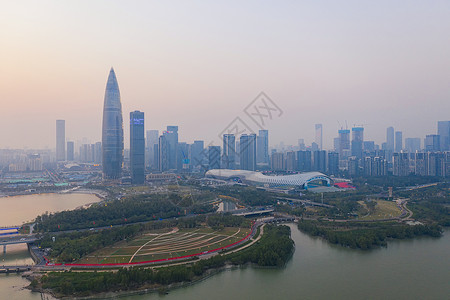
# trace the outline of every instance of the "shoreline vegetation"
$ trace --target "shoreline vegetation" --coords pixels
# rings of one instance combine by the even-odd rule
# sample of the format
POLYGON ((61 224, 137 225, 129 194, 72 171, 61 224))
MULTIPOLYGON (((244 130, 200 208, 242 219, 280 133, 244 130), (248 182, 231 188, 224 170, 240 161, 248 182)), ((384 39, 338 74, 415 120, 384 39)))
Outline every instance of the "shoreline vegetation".
POLYGON ((234 266, 243 266, 249 264, 264 267, 283 267, 293 254, 294 248, 294 243, 290 236, 290 227, 283 225, 266 225, 260 240, 251 246, 240 251, 229 253, 225 251, 206 259, 198 260, 188 264, 154 268, 138 267, 120 268, 116 271, 94 271, 88 272, 84 271, 50 272, 39 278, 33 278, 29 287, 34 291, 49 293, 56 297, 89 297, 110 292, 145 291, 164 291, 168 288, 201 280, 215 272, 234 266))
POLYGON ((402 224, 394 221, 390 222, 347 222, 343 223, 323 220, 299 220, 298 227, 299 230, 313 237, 321 237, 330 243, 354 249, 366 250, 381 247, 387 247, 387 239, 408 239, 420 236, 425 236, 438 237, 442 236, 443 230, 438 224, 426 224, 412 225, 402 224))

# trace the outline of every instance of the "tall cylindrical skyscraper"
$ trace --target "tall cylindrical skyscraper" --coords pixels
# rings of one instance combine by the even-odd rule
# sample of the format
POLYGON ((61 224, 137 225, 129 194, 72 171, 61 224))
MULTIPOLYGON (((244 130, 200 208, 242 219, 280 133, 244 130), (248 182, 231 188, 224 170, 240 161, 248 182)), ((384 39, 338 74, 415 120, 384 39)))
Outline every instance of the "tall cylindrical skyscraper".
POLYGON ((121 178, 122 173, 123 157, 124 145, 122 112, 119 87, 118 85, 116 76, 113 68, 111 68, 107 82, 104 100, 104 102, 102 136, 102 153, 103 157, 102 161, 103 169, 103 175, 104 179, 117 179, 121 178))

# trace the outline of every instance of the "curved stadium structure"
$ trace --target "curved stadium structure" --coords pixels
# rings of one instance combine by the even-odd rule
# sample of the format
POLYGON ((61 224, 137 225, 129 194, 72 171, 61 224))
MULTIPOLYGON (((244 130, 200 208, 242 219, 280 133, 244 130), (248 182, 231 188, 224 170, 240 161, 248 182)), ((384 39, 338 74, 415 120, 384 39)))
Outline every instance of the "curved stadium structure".
POLYGON ((260 172, 241 170, 219 169, 213 169, 206 172, 205 177, 224 180, 230 180, 241 181, 248 184, 273 188, 301 188, 308 189, 308 184, 315 181, 320 181, 325 182, 327 186, 330 186, 332 181, 327 175, 319 172, 309 172, 287 175, 279 175, 273 176, 265 175, 260 172))

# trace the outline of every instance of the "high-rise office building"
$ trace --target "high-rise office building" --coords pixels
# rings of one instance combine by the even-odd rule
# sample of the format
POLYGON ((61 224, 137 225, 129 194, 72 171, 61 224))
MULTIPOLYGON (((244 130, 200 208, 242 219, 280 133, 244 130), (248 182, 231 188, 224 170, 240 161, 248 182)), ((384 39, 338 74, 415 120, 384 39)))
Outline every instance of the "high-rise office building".
POLYGON ((124 149, 123 124, 121 103, 119 87, 114 69, 111 68, 108 78, 105 93, 103 114, 102 137, 102 155, 103 175, 105 179, 117 179, 121 178, 122 172, 124 149))
POLYGON ((297 166, 298 164, 297 170, 303 172, 308 172, 312 170, 312 156, 311 151, 297 151, 297 166))
POLYGON ((178 165, 177 163, 177 159, 178 135, 178 126, 167 126, 167 130, 163 132, 163 134, 166 138, 168 145, 168 163, 169 169, 177 169, 178 165))
POLYGON ((259 130, 259 134, 257 138, 257 163, 261 163, 268 164, 269 162, 269 153, 268 134, 268 130, 259 130))
POLYGON ((227 169, 235 169, 236 151, 235 135, 233 134, 224 134, 223 137, 223 145, 222 164, 222 168, 227 169))
POLYGON ((352 130, 352 137, 351 150, 352 156, 356 156, 358 159, 362 159, 363 152, 364 132, 364 128, 362 127, 353 127, 352 130))
POLYGON ((417 153, 414 153, 414 174, 417 175, 423 176, 427 176, 427 167, 428 157, 428 153, 419 152, 415 152, 417 153))
POLYGON ((147 130, 146 133, 146 156, 145 156, 147 168, 151 170, 157 170, 158 168, 158 160, 155 160, 155 145, 158 145, 159 137, 159 131, 157 130, 147 130))
POLYGON ((425 149, 426 151, 435 152, 440 151, 441 147, 440 144, 440 140, 441 140, 439 135, 431 134, 433 135, 426 135, 425 142, 425 149))
POLYGON ((375 151, 376 148, 375 143, 374 141, 363 141, 363 152, 370 152, 368 153, 375 151))
POLYGON ((185 142, 180 142, 178 143, 177 152, 177 169, 180 170, 186 171, 190 168, 189 149, 188 144, 185 142))
POLYGON ((221 147, 220 149, 220 146, 209 146, 208 149, 208 159, 209 169, 220 169, 221 147))
POLYGON ((394 153, 393 156, 393 175, 398 176, 408 176, 410 173, 409 162, 409 158, 408 153, 404 153, 400 152, 401 153, 394 153))
POLYGON ((158 162, 159 167, 159 171, 163 172, 169 170, 169 144, 167 140, 167 136, 163 134, 159 137, 158 152, 158 158, 159 164, 158 162))
POLYGON ((196 140, 190 147, 190 156, 191 168, 195 171, 201 169, 206 162, 205 163, 204 146, 204 141, 200 140, 196 140))
POLYGON ((79 151, 80 155, 80 161, 83 163, 93 163, 94 161, 94 153, 95 149, 94 144, 82 144, 80 147, 79 151))
POLYGON ((74 161, 74 142, 72 141, 68 141, 67 144, 67 158, 66 156, 67 161, 74 161))
POLYGON ((410 153, 414 153, 421 150, 421 139, 419 138, 405 138, 405 149, 410 153))
MULTIPOLYGON (((339 137, 335 138, 333 140, 333 148, 335 152, 339 153, 340 145, 340 141, 339 137)), ((301 148, 300 150, 302 150, 301 148)))
POLYGON ((338 131, 339 137, 339 155, 340 159, 347 159, 350 155, 350 130, 346 129, 342 129, 338 131))
POLYGON ((449 151, 450 149, 450 121, 438 121, 438 130, 437 132, 440 137, 440 143, 441 151, 449 151))
POLYGON ((385 159, 384 158, 378 157, 369 156, 364 158, 364 166, 363 164, 364 171, 364 175, 367 176, 385 176, 387 171, 387 163, 385 159))
POLYGON ((145 181, 145 144, 144 113, 139 111, 130 112, 130 166, 131 180, 132 184, 143 184, 145 181))
POLYGON ((243 134, 240 138, 240 168, 243 170, 248 170, 255 171, 256 169, 256 134, 243 134))
POLYGON ((315 124, 315 142, 318 146, 318 149, 321 150, 323 149, 323 131, 322 124, 315 124))
POLYGON ((339 172, 339 154, 336 152, 329 152, 328 155, 328 173, 332 175, 337 175, 339 172))
POLYGON ((66 143, 65 138, 65 120, 56 120, 56 160, 59 161, 63 161, 66 159, 66 155, 65 144, 66 143))
POLYGON ((360 173, 360 169, 359 164, 360 160, 356 157, 354 156, 350 156, 348 159, 348 172, 350 176, 358 176, 360 173))
POLYGON ((101 142, 95 142, 97 143, 93 144, 94 149, 93 152, 93 162, 97 164, 101 164, 102 162, 102 149, 101 142))
POLYGON ((313 151, 314 160, 313 163, 313 170, 316 171, 322 172, 326 172, 326 151, 324 150, 313 151))
POLYGON ((389 127, 387 128, 386 137, 386 150, 388 150, 392 152, 394 151, 395 140, 394 137, 394 129, 393 127, 389 127))
POLYGON ((403 149, 403 143, 402 132, 400 131, 396 131, 395 134, 395 152, 401 152, 403 149))
POLYGON ((287 172, 288 171, 295 171, 297 168, 297 163, 296 152, 292 151, 288 151, 287 153, 286 151, 286 164, 285 164, 287 172))
POLYGON ((284 153, 278 152, 274 152, 276 153, 272 153, 271 158, 271 169, 275 171, 280 171, 285 170, 285 166, 284 153))

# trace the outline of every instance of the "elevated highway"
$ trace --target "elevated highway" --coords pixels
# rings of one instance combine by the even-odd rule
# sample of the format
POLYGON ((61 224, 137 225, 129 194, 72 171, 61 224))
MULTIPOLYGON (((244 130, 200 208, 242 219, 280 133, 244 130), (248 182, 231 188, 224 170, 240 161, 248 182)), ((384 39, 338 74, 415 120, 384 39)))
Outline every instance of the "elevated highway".
POLYGON ((36 235, 16 235, 12 236, 4 236, 0 237, 0 246, 3 246, 3 253, 6 253, 6 247, 7 245, 20 244, 29 244, 34 242, 39 239, 36 235))

